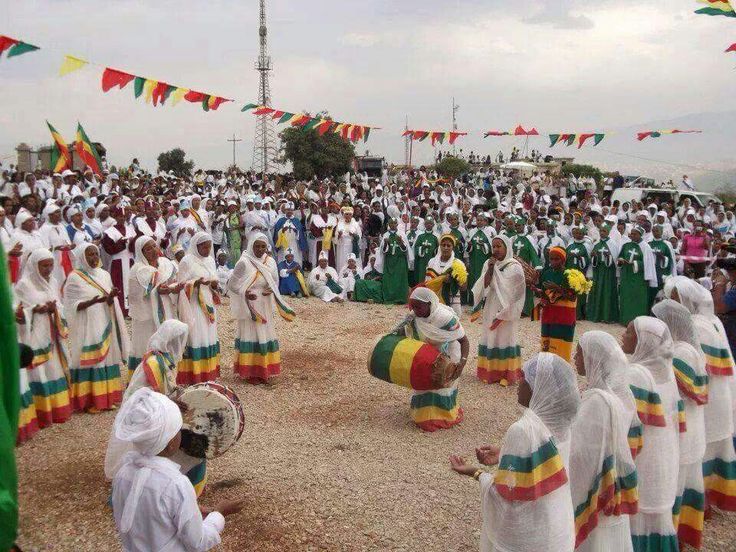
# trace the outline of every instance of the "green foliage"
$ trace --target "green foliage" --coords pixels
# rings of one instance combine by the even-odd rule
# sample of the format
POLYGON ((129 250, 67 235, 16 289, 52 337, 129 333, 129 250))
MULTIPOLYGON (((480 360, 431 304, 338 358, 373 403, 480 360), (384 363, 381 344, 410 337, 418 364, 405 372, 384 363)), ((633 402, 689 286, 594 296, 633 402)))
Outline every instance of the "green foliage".
POLYGON ((168 172, 172 170, 177 177, 191 176, 192 170, 194 166, 194 162, 190 160, 185 160, 185 152, 180 148, 176 148, 169 151, 161 153, 158 157, 158 170, 168 172))
POLYGON ((434 166, 440 176, 453 179, 470 171, 471 167, 469 163, 463 159, 451 156, 446 156, 434 166))
POLYGON ((594 166, 581 164, 573 164, 567 163, 561 169, 561 174, 564 176, 573 175, 577 178, 584 177, 593 177, 597 184, 600 184, 603 176, 601 170, 594 166))
POLYGON ((724 184, 716 189, 714 193, 723 203, 727 204, 731 204, 736 203, 736 186, 729 184, 724 184))
MULTIPOLYGON (((342 175, 350 170, 355 153, 354 145, 348 141, 342 139, 339 135, 332 132, 327 132, 321 136, 314 130, 306 130, 296 127, 289 127, 280 133, 282 154, 285 161, 292 162, 294 176, 299 179, 310 179, 314 176, 322 178, 342 175)), ((319 113, 321 117, 326 117, 326 113, 319 113)))

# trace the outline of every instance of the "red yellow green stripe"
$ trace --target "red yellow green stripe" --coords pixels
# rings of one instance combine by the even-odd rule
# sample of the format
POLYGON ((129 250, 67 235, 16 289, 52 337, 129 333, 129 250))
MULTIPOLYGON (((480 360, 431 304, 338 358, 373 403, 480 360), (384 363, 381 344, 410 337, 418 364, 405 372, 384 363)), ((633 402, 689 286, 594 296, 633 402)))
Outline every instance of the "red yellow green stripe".
POLYGON ((677 530, 678 539, 681 545, 681 551, 685 549, 682 545, 686 544, 698 549, 702 546, 702 536, 704 524, 705 497, 703 493, 695 490, 686 488, 682 497, 678 497, 679 512, 677 514, 678 522, 675 526, 677 530))
POLYGON ((695 11, 695 13, 713 16, 719 16, 736 17, 736 13, 729 0, 698 0, 701 4, 706 4, 706 6, 695 11))
POLYGON ((207 476, 206 459, 201 462, 192 468, 185 474, 192 484, 194 488, 197 497, 200 497, 204 490, 207 480, 207 476))
POLYGON ((72 168, 72 163, 71 154, 68 147, 60 133, 47 121, 46 122, 54 142, 54 146, 52 150, 51 165, 52 172, 61 173, 63 170, 72 168))
POLYGON ((94 145, 90 140, 83 128, 81 124, 78 123, 77 133, 75 146, 78 154, 84 163, 91 168, 94 173, 99 175, 101 172, 102 163, 98 153, 94 145))
POLYGON ((28 389, 21 395, 18 425, 18 430, 16 440, 16 444, 20 444, 27 441, 39 430, 39 426, 32 392, 28 389))
POLYGON ((685 362, 678 358, 673 358, 673 366, 679 390, 685 395, 700 405, 706 404, 708 400, 708 374, 700 376, 685 362))
POLYGON ((281 360, 278 340, 271 340, 264 343, 245 341, 236 338, 235 343, 235 348, 237 355, 234 365, 234 371, 241 377, 248 380, 257 380, 265 382, 272 377, 280 374, 280 364, 281 360))
POLYGON ((440 354, 439 350, 433 346, 418 340, 394 335, 388 335, 381 339, 373 350, 369 363, 369 372, 375 377, 384 381, 412 389, 421 391, 434 389, 433 380, 432 366, 440 354))
POLYGON ((562 459, 554 443, 551 439, 541 446, 529 456, 525 457, 507 454, 501 457, 498 470, 494 481, 494 485, 499 493, 508 500, 521 501, 532 501, 546 495, 564 485, 568 480, 562 459))
POLYGON ((500 348, 496 347, 490 348, 483 345, 479 345, 478 350, 477 377, 482 381, 488 383, 500 383, 503 387, 512 384, 521 379, 521 350, 519 346, 504 347, 500 348))
POLYGON ((678 425, 679 433, 685 433, 687 430, 686 419, 685 404, 683 400, 678 400, 677 404, 678 418, 678 425))
POLYGON ((709 346, 710 345, 701 344, 701 348, 706 358, 706 369, 709 375, 726 376, 734 375, 733 362, 730 353, 727 349, 709 346))
POLYGON ((198 347, 192 347, 187 345, 182 359, 179 363, 177 369, 177 384, 186 385, 214 380, 218 378, 220 373, 220 344, 218 340, 214 345, 198 347))
POLYGON ((637 424, 637 425, 630 427, 627 437, 629 447, 631 452, 632 458, 636 458, 643 446, 642 426, 637 424))
POLYGON ((80 357, 80 367, 87 367, 94 366, 103 362, 106 358, 109 352, 111 343, 111 338, 112 322, 109 322, 104 330, 99 342, 89 345, 83 346, 80 357))
POLYGON ((633 385, 629 385, 636 403, 637 411, 640 421, 644 424, 659 427, 665 427, 666 423, 664 411, 659 395, 653 391, 648 391, 633 385))
POLYGON ((455 389, 448 395, 441 394, 430 391, 413 395, 411 401, 411 413, 414 423, 421 429, 428 432, 433 432, 440 429, 448 429, 462 422, 463 418, 463 411, 458 404, 458 390, 455 389))
POLYGON ((703 463, 703 473, 708 505, 715 506, 722 510, 729 511, 736 511, 736 461, 726 461, 719 458, 714 458, 703 463))
POLYGON ((99 410, 111 409, 122 401, 122 384, 119 364, 104 366, 95 366, 87 368, 74 368, 70 371, 71 381, 71 400, 73 408, 77 411, 93 408, 99 410))

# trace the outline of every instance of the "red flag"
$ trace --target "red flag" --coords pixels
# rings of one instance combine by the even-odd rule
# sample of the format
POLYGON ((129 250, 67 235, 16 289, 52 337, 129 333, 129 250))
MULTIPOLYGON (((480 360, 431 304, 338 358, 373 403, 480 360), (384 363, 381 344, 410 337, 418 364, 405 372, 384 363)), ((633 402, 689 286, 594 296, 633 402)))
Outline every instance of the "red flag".
POLYGON ((207 95, 203 93, 191 90, 184 95, 184 99, 189 102, 194 103, 198 103, 203 101, 206 99, 207 95))
POLYGON ((317 129, 318 135, 322 136, 323 135, 329 131, 333 124, 333 121, 329 120, 326 120, 319 125, 318 125, 317 129))
POLYGON ((121 89, 125 87, 129 82, 133 80, 136 76, 107 67, 104 71, 102 77, 102 88, 103 92, 106 92, 117 85, 121 89))
POLYGON ((527 133, 520 124, 515 130, 514 133, 514 135, 518 136, 523 135, 527 135, 527 133))
POLYGON ((168 84, 164 82, 158 82, 152 91, 152 102, 155 107, 159 101, 163 106, 165 99, 165 94, 168 88, 168 84))
POLYGON ((539 134, 536 128, 532 128, 527 134, 527 135, 532 136, 538 136, 539 134))
POLYGON ((637 133, 637 140, 640 141, 641 141, 648 137, 652 135, 653 133, 652 131, 649 131, 645 132, 641 132, 637 133))
POLYGON ((275 120, 279 119, 283 116, 285 112, 283 111, 277 110, 272 114, 272 118, 275 120))
POLYGON ((736 52, 736 43, 735 43, 730 46, 729 47, 725 52, 736 52))
POLYGON ((580 149, 584 144, 586 140, 595 136, 595 134, 593 133, 586 133, 584 134, 580 134, 578 138, 579 138, 578 149, 580 149))
POLYGON ((411 130, 405 130, 402 134, 403 137, 408 136, 412 134, 414 132, 411 130))
POLYGON ((209 108, 209 109, 213 110, 217 110, 218 107, 222 104, 226 102, 233 101, 222 97, 211 97, 208 102, 209 108))
POLYGON ((458 136, 466 134, 464 133, 454 132, 450 132, 449 137, 449 144, 452 145, 456 140, 458 136))
POLYGON ((264 106, 257 109, 252 113, 255 115, 267 115, 272 114, 275 110, 271 108, 267 107, 264 106))
POLYGON ((19 41, 6 36, 0 35, 0 55, 6 50, 10 48, 19 42, 19 41))

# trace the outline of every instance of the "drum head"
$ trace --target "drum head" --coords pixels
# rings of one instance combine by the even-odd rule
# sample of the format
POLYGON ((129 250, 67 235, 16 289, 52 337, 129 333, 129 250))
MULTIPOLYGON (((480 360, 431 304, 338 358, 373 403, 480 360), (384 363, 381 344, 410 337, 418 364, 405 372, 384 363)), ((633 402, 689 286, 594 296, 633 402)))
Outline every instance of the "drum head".
POLYGON ((182 437, 182 450, 191 456, 198 458, 214 458, 220 456, 235 444, 242 434, 244 427, 244 416, 240 402, 232 390, 221 384, 210 382, 193 385, 184 390, 179 400, 187 406, 187 412, 182 413, 183 418, 182 437))

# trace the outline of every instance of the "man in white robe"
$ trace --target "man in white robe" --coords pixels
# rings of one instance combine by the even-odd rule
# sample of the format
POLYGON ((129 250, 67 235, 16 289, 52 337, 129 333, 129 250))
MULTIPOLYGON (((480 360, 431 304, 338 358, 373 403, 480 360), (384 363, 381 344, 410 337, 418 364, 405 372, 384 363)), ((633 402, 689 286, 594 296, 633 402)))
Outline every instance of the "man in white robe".
POLYGON ((328 254, 325 250, 319 253, 318 265, 309 274, 308 284, 310 291, 314 296, 319 298, 326 302, 344 302, 341 296, 343 291, 339 283, 339 278, 337 273, 334 268, 328 266, 328 254))

